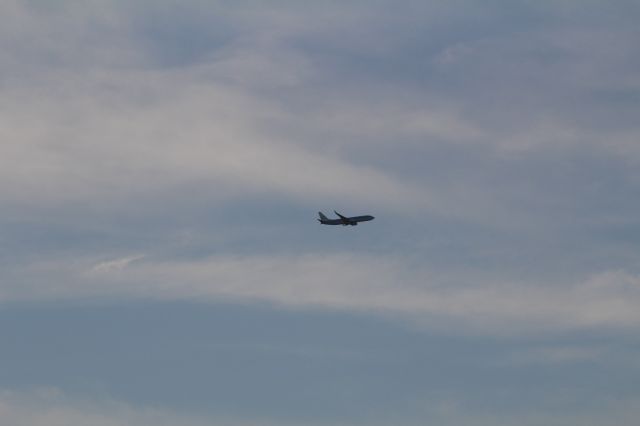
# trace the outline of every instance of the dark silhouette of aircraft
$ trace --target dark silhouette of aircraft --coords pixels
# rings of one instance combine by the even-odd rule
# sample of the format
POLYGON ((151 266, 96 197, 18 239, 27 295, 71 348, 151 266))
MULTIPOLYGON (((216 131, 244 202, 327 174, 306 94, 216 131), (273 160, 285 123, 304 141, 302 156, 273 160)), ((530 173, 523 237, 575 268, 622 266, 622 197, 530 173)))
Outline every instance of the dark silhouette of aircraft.
POLYGON ((358 222, 362 222, 369 221, 374 219, 374 217, 370 215, 347 217, 344 216, 335 211, 333 212, 340 218, 336 219, 330 219, 321 212, 319 212, 319 217, 318 221, 322 224, 327 225, 339 225, 348 226, 346 225, 357 226, 358 222))

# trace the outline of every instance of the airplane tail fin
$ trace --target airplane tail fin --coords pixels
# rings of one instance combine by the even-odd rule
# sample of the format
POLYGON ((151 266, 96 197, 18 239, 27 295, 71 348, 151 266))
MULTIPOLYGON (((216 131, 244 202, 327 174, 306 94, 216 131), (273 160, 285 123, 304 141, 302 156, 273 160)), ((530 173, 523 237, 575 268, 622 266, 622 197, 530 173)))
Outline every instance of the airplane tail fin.
POLYGON ((318 212, 320 219, 318 220, 328 220, 328 219, 322 212, 318 212))

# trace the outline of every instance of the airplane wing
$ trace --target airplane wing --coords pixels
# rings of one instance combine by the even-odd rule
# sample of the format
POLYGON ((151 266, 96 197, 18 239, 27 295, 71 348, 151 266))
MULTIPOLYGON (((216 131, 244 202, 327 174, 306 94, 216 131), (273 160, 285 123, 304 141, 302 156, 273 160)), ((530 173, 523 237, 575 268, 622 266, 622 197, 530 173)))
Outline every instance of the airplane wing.
POLYGON ((348 217, 342 215, 334 210, 334 212, 340 219, 343 225, 347 225, 351 224, 352 225, 356 223, 357 222, 354 222, 348 217))
POLYGON ((342 215, 334 210, 334 213, 342 219, 344 220, 348 220, 348 218, 342 215))

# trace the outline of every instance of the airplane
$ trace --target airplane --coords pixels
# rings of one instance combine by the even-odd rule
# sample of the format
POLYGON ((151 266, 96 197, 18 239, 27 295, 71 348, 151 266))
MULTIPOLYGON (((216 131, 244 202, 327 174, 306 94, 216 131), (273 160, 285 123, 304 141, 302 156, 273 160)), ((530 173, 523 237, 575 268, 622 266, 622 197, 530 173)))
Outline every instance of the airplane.
POLYGON ((318 221, 322 224, 327 225, 339 225, 348 226, 346 225, 356 226, 360 222, 369 221, 374 219, 374 217, 370 215, 359 216, 351 217, 346 217, 335 211, 334 212, 340 219, 330 219, 321 212, 319 212, 319 217, 318 221))

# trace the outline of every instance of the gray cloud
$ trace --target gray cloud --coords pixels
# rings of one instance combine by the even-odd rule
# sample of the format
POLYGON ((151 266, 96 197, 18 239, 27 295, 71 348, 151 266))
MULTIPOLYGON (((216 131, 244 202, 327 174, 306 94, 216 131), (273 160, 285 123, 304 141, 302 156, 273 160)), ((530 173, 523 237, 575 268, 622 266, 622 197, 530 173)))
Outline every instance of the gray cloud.
MULTIPOLYGON (((506 9, 494 15, 478 13, 480 29, 473 26, 457 36, 437 23, 442 19, 468 24, 470 12, 461 13, 457 6, 405 4, 387 16, 383 34, 398 32, 394 38, 375 37, 383 12, 392 9, 385 1, 365 9, 356 3, 338 12, 332 5, 315 6, 312 12, 283 1, 268 13, 253 2, 242 8, 220 3, 211 8, 195 2, 179 8, 167 1, 144 15, 140 3, 129 7, 105 1, 80 8, 29 6, 15 1, 6 18, 23 24, 8 27, 10 47, 18 53, 44 59, 43 49, 60 63, 35 63, 23 84, 8 85, 3 97, 7 113, 3 133, 3 161, 5 197, 34 200, 125 203, 142 194, 169 202, 180 187, 215 186, 215 193, 247 197, 267 191, 284 194, 295 202, 329 198, 337 202, 358 199, 371 205, 384 198, 384 206, 403 210, 422 209, 439 214, 500 225, 519 215, 519 223, 540 220, 527 215, 517 194, 523 192, 542 202, 565 196, 530 184, 546 177, 535 169, 549 168, 560 155, 560 168, 577 152, 617 162, 626 161, 638 130, 630 123, 612 133, 582 128, 593 113, 590 102, 576 113, 575 102, 592 91, 627 90, 634 85, 634 69, 624 66, 635 48, 629 28, 624 27, 602 39, 601 32, 578 22, 560 26, 553 18, 566 15, 566 7, 543 6, 506 9), (153 57, 158 49, 166 56, 200 39, 213 41, 192 58, 162 68, 153 57), (194 27, 178 45, 163 45, 163 31, 175 34, 183 20, 194 27), (492 19, 502 23, 513 19, 526 23, 521 30, 483 31, 492 19), (423 48, 413 63, 397 63, 392 74, 380 62, 383 57, 413 56, 423 48), (532 172, 521 179, 513 171, 523 168, 532 172), (203 16, 217 23, 206 31, 203 16), (32 28, 40 33, 38 37, 23 37, 32 28), (357 67, 360 54, 368 72, 357 67), (404 71, 423 74, 416 80, 404 71)), ((29 64, 19 54, 13 66, 21 71, 29 64)), ((571 202, 579 208, 584 200, 573 196, 571 202)))
POLYGON ((7 282, 0 287, 5 300, 121 296, 174 298, 178 295, 264 299, 285 305, 392 311, 423 317, 434 315, 499 331, 506 321, 513 332, 530 322, 545 329, 635 325, 637 216, 638 69, 634 3, 616 1, 607 6, 574 2, 498 3, 481 7, 466 1, 449 3, 391 2, 303 5, 279 1, 268 8, 256 2, 125 3, 104 1, 60 3, 5 1, 0 28, 3 52, 0 109, 0 198, 8 210, 2 225, 7 282), (295 217, 311 218, 318 208, 372 210, 378 218, 369 235, 344 239, 306 229, 295 217), (127 259, 131 253, 150 253, 141 262, 104 263, 106 258, 127 259), (116 278, 82 273, 94 267, 119 274, 116 278), (45 283, 43 275, 59 277, 45 283))

